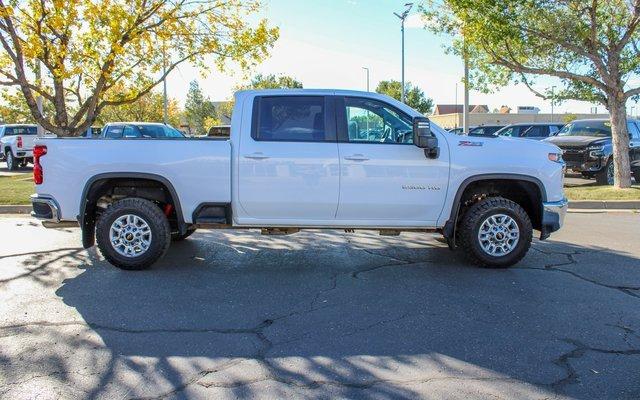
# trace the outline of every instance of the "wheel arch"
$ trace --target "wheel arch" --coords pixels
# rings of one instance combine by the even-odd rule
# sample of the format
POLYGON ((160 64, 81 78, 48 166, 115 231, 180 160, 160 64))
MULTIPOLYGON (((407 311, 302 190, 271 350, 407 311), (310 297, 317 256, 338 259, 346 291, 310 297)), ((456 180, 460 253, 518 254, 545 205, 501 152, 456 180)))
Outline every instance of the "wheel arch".
MULTIPOLYGON (((104 173, 95 175, 88 179, 85 184, 81 196, 79 214, 77 218, 82 231, 82 235, 83 247, 87 248, 95 245, 95 215, 97 203, 99 199, 105 192, 114 187, 113 183, 125 180, 131 180, 135 182, 154 182, 160 185, 166 191, 175 211, 178 231, 183 234, 187 229, 179 197, 174 187, 168 179, 160 175, 149 173, 145 173, 123 172, 124 173, 104 173)), ((146 198, 143 195, 138 197, 146 198)))
POLYGON ((486 188, 497 187, 499 194, 521 205, 529 215, 535 229, 539 229, 542 221, 543 202, 547 200, 547 196, 545 188, 543 184, 538 178, 531 176, 519 174, 501 173, 494 174, 481 174, 472 176, 465 179, 458 188, 454 197, 449 218, 443 228, 443 235, 447 238, 454 241, 452 245, 455 245, 455 236, 456 226, 460 215, 460 211, 464 205, 465 200, 468 195, 473 193, 474 188, 486 188), (526 196, 514 196, 504 192, 505 187, 518 188, 523 188, 526 196), (524 198, 528 199, 528 203, 522 204, 524 198))

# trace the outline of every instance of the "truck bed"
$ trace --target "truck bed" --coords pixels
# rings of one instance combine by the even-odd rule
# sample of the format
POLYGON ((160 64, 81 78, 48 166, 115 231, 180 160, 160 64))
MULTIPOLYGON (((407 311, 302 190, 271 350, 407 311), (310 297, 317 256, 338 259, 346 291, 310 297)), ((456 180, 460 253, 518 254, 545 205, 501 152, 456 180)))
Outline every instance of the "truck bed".
POLYGON ((80 212, 81 200, 87 184, 103 174, 107 177, 117 177, 117 173, 138 173, 142 176, 149 175, 159 176, 170 182, 179 199, 186 224, 191 222, 193 211, 204 202, 231 203, 231 146, 229 141, 210 138, 159 139, 96 139, 74 138, 39 138, 36 143, 47 145, 47 154, 40 160, 44 173, 44 182, 36 188, 38 195, 50 196, 60 202, 60 220, 75 220, 80 212))

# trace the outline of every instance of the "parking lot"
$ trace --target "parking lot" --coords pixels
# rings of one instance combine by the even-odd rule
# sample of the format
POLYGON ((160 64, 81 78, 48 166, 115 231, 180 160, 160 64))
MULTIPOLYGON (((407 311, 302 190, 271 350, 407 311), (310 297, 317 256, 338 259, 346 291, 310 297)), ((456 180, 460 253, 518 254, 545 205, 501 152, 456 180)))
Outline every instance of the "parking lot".
POLYGON ((78 229, 46 230, 28 217, 0 217, 0 398, 229 398, 244 397, 279 398, 462 398, 640 398, 640 215, 631 213, 569 214, 565 229, 547 242, 536 242, 525 260, 510 270, 479 269, 467 265, 460 256, 427 234, 404 234, 398 237, 382 237, 373 232, 309 231, 286 237, 260 236, 258 231, 199 231, 189 240, 173 245, 167 257, 149 271, 127 272, 112 268, 93 250, 80 249, 78 229))

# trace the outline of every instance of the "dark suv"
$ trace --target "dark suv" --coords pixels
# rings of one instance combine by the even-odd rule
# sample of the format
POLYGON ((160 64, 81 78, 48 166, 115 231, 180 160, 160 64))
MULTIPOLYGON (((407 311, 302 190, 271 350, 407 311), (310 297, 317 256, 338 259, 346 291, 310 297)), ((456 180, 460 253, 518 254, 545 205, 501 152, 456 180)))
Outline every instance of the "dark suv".
MULTIPOLYGON (((599 184, 613 184, 613 171, 611 125, 609 120, 603 119, 587 119, 574 121, 568 124, 555 136, 546 140, 561 148, 564 160, 568 169, 582 174, 586 178, 595 178, 599 184)), ((628 128, 630 140, 630 154, 631 170, 636 181, 640 181, 640 131, 638 127, 639 121, 635 120, 628 120, 628 128)))
POLYGON ((509 125, 495 132, 496 137, 497 136, 518 137, 536 140, 541 140, 557 134, 562 128, 565 125, 561 123, 518 123, 509 125))

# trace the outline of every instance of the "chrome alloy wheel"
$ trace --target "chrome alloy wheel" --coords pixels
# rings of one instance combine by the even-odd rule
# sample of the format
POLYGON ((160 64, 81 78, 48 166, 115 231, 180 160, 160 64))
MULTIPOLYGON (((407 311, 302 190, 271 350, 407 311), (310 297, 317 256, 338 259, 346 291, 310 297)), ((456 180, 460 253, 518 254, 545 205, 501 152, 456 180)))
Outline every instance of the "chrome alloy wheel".
POLYGON ((507 215, 503 214, 497 214, 489 217, 482 222, 478 234, 478 238, 480 245, 484 252, 492 256, 503 256, 509 254, 514 250, 518 243, 520 235, 520 228, 514 219, 507 215))
POLYGON ((127 214, 117 218, 112 224, 109 231, 109 237, 112 247, 121 255, 130 258, 139 256, 145 253, 149 248, 151 244, 152 236, 151 230, 147 222, 143 219, 135 215, 127 214))

